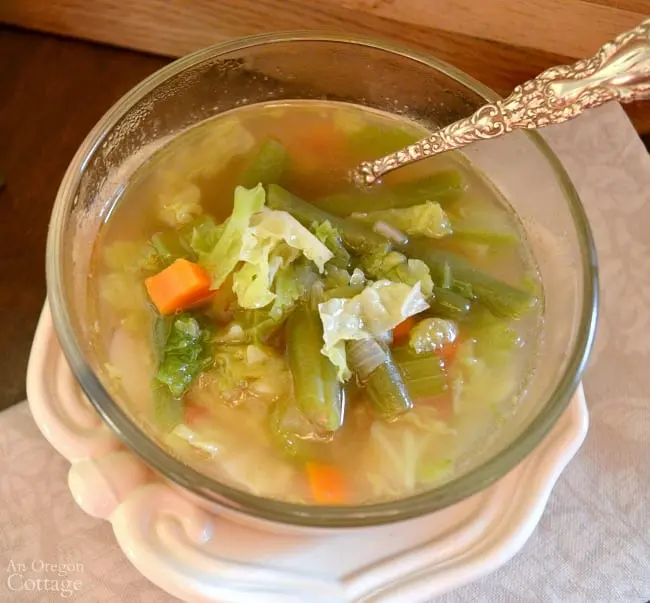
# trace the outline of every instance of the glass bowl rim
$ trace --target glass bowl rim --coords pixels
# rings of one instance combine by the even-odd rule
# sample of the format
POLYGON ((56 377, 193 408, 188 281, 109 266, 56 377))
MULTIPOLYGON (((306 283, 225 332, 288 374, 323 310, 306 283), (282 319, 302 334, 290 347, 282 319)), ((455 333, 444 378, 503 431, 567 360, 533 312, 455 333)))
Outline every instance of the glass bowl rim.
POLYGON ((524 132, 550 164, 564 192, 578 236, 584 280, 583 300, 576 340, 567 365, 553 393, 541 411, 526 428, 508 447, 462 476, 436 489, 393 501, 357 506, 325 506, 305 505, 264 498, 232 487, 212 479, 184 464, 153 442, 128 416, 106 390, 85 360, 72 326, 66 305, 61 276, 64 226, 88 160, 117 121, 140 100, 159 85, 189 67, 232 51, 278 43, 313 42, 348 44, 386 52, 420 63, 449 77, 490 102, 502 98, 492 90, 456 68, 434 57, 394 43, 360 35, 307 31, 288 31, 242 37, 203 48, 170 63, 140 82, 115 103, 94 126, 80 146, 67 169, 56 196, 48 231, 46 261, 48 301, 61 347, 75 377, 94 408, 126 446, 164 477, 199 497, 253 517, 273 522, 308 527, 335 528, 380 525, 417 517, 445 508, 486 488, 519 464, 542 440, 566 408, 578 385, 593 343, 598 311, 598 278, 595 246, 587 218, 576 191, 560 161, 538 133, 524 132))

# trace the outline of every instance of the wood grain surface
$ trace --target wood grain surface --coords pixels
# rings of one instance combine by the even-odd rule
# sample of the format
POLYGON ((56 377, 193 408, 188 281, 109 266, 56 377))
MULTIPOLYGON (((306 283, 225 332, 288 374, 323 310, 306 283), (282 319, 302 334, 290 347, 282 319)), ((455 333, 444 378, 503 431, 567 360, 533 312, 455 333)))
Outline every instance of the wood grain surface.
MULTIPOLYGON (((318 0, 138 0, 93 0, 1 0, 0 21, 32 28, 175 57, 222 40, 255 33, 293 29, 332 30, 366 34, 394 40, 426 50, 462 69, 502 94, 506 94, 518 83, 553 65, 591 54, 601 45, 622 31, 633 27, 650 14, 650 0, 318 0)), ((650 132, 650 108, 637 104, 626 109, 641 133, 650 132)))
POLYGON ((164 59, 92 44, 58 39, 52 36, 8 30, 0 27, 0 172, 6 181, 0 192, 0 207, 3 217, 0 221, 0 333, 2 349, 0 353, 0 409, 23 400, 25 396, 25 370, 34 330, 45 296, 45 242, 48 221, 57 189, 69 162, 80 143, 101 115, 124 93, 143 78, 163 65, 164 59))

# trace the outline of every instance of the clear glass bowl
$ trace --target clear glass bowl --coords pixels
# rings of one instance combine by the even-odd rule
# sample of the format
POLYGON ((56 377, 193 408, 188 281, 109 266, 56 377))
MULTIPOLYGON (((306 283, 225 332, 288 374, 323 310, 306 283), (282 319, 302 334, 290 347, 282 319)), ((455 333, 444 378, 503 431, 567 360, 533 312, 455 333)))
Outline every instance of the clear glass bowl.
POLYGON ((252 516, 283 523, 322 527, 360 526, 387 523, 426 514, 460 501, 493 483, 525 458, 550 430, 567 405, 578 384, 593 340, 597 310, 597 275, 595 251, 585 214, 575 191, 559 161, 537 133, 514 133, 498 140, 473 145, 464 153, 501 191, 522 220, 538 263, 545 291, 545 321, 541 335, 537 367, 516 413, 464 474, 434 490, 389 503, 351 507, 306 506, 262 498, 210 479, 172 457, 136 424, 119 403, 108 394, 99 353, 92 347, 87 309, 88 270, 95 234, 130 174, 155 147, 182 130, 227 110, 264 101, 288 99, 323 99, 345 101, 407 116, 434 128, 469 115, 486 102, 499 98, 491 90, 454 68, 430 56, 371 39, 309 32, 264 35, 235 40, 204 49, 170 64, 146 79, 115 104, 88 135, 68 168, 56 198, 47 242, 47 280, 49 301, 59 339, 74 374, 96 410, 127 445, 163 476, 203 499, 252 516))

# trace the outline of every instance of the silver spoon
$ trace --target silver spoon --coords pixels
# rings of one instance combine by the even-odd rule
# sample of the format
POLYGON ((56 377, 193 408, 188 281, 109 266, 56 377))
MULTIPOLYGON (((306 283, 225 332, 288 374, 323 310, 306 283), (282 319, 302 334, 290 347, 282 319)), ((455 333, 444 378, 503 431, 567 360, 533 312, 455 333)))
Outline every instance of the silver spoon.
POLYGON ((472 115, 448 125, 429 136, 402 149, 372 161, 362 162, 353 172, 353 180, 360 185, 372 185, 388 173, 404 166, 447 151, 461 148, 476 141, 495 138, 517 129, 535 129, 569 120, 590 109, 612 100, 627 103, 650 98, 650 19, 646 19, 638 26, 604 45, 593 57, 568 65, 552 67, 531 80, 517 86, 507 98, 483 106, 472 115))

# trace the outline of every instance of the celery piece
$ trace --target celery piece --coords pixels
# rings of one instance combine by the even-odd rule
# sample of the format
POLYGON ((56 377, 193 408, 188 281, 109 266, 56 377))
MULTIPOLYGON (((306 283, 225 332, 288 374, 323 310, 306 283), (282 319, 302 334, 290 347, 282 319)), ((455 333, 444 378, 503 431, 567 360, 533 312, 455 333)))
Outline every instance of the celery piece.
POLYGON ((267 139, 261 144, 256 153, 245 166, 240 179, 240 184, 246 188, 251 188, 259 184, 277 184, 287 164, 288 158, 288 154, 284 146, 276 140, 272 139, 267 139))
POLYGON ((409 393, 414 399, 441 394, 448 389, 447 378, 444 368, 444 361, 434 353, 417 354, 405 345, 392 349, 393 358, 403 378, 409 393))

